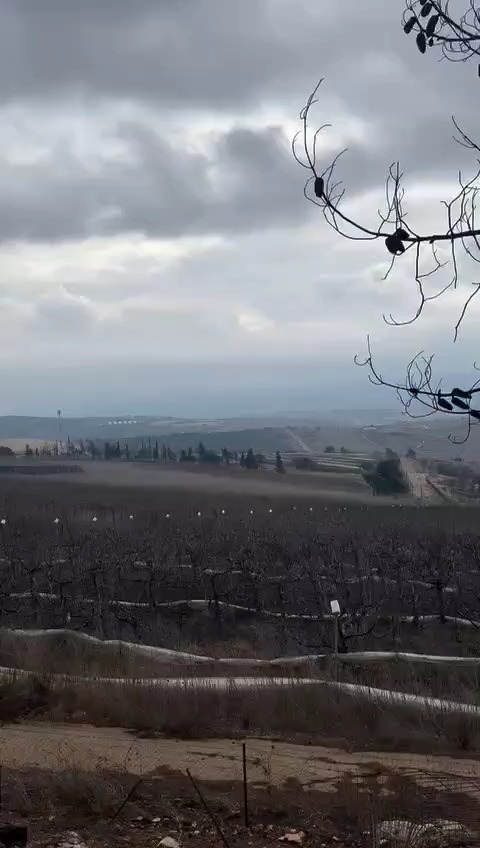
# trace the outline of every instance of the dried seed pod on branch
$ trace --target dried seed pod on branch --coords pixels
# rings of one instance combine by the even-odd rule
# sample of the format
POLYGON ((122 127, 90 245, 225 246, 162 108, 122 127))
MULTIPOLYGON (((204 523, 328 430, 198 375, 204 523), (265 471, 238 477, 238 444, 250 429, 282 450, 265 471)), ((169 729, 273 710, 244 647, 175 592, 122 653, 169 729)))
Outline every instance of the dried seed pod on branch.
MULTIPOLYGON (((480 377, 472 383, 469 388, 452 387, 451 389, 443 389, 441 380, 435 381, 433 373, 433 355, 428 357, 421 351, 413 357, 408 364, 405 381, 401 383, 387 380, 377 369, 374 363, 369 336, 367 339, 367 353, 365 357, 355 356, 355 364, 368 369, 370 382, 375 385, 388 387, 394 389, 406 415, 412 418, 427 418, 438 411, 456 417, 460 416, 466 423, 465 435, 460 439, 452 435, 448 437, 456 444, 464 443, 469 437, 472 425, 480 421, 480 377)), ((480 371, 475 362, 473 368, 480 371)))
POLYGON ((475 0, 468 0, 467 4, 462 13, 457 14, 456 4, 448 0, 407 0, 403 17, 403 29, 406 35, 415 34, 416 44, 421 53, 426 53, 428 49, 436 49, 441 51, 444 57, 452 61, 466 61, 473 58, 480 57, 480 12, 475 0))

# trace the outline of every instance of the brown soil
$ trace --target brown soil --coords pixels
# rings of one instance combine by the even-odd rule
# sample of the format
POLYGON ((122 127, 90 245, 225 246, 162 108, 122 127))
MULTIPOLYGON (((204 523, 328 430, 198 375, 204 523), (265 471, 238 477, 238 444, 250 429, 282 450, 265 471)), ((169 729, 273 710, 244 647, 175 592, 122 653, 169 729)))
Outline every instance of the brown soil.
MULTIPOLYGON (((73 766, 84 771, 119 770, 134 775, 153 774, 164 769, 185 772, 187 768, 201 780, 217 782, 241 780, 242 770, 242 744, 239 740, 223 739, 188 741, 159 738, 139 738, 131 733, 115 728, 100 729, 92 726, 77 726, 30 723, 4 726, 0 733, 2 765, 7 768, 39 768, 54 771, 73 766)), ((463 791, 480 797, 480 760, 406 754, 388 754, 373 752, 347 752, 335 747, 305 746, 250 738, 247 742, 247 756, 249 780, 252 784, 280 786, 293 779, 306 789, 333 790, 341 779, 348 775, 361 779, 383 769, 413 778, 424 786, 451 785, 452 789, 461 784, 463 791)))
MULTIPOLYGON (((107 462, 80 462, 83 473, 78 475, 52 474, 52 481, 84 486, 110 486, 141 489, 156 489, 240 495, 248 495, 267 498, 274 497, 321 498, 325 500, 352 501, 371 503, 371 494, 357 475, 327 473, 310 477, 305 474, 290 472, 285 475, 277 475, 272 472, 246 472, 235 469, 215 469, 211 471, 197 468, 193 470, 138 463, 107 462)), ((392 502, 387 498, 376 497, 375 504, 392 502)))
POLYGON ((300 831, 302 848, 334 845, 338 848, 366 848, 372 844, 368 833, 372 820, 406 818, 417 823, 446 818, 463 824, 473 837, 461 845, 478 845, 479 821, 478 808, 480 761, 424 756, 347 753, 334 747, 301 746, 254 739, 246 741, 249 827, 244 825, 244 798, 242 780, 242 742, 227 739, 190 742, 150 738, 138 739, 124 730, 32 724, 4 726, 0 732, 2 759, 2 821, 29 821, 29 844, 35 848, 51 848, 65 841, 80 848, 120 845, 130 848, 156 848, 164 836, 171 836, 184 847, 266 848, 279 845, 286 834, 300 831), (216 831, 212 816, 221 827, 226 841, 216 831), (207 804, 208 813, 198 795, 199 789, 207 804))

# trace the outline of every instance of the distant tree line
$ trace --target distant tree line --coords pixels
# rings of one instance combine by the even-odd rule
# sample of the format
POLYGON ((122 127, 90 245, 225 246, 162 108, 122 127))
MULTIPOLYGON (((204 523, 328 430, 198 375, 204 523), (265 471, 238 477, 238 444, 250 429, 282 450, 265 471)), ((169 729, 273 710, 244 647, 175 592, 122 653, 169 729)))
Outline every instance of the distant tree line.
MULTIPOLYGON (((95 459, 111 460, 116 459, 128 460, 132 459, 168 463, 194 463, 218 466, 238 465, 248 470, 264 470, 267 465, 272 464, 262 453, 255 452, 252 448, 241 452, 229 450, 225 447, 219 452, 206 448, 203 442, 199 442, 196 448, 190 447, 175 451, 165 444, 159 445, 158 440, 142 439, 139 445, 132 447, 127 443, 106 441, 102 446, 90 439, 74 443, 68 438, 66 444, 56 442, 33 448, 27 443, 24 450, 24 456, 29 457, 68 455, 67 456, 85 456, 95 459)), ((285 473, 285 467, 281 454, 277 450, 274 461, 275 472, 285 473)), ((4 455, 15 456, 14 452, 6 448, 1 449, 4 455)))
POLYGON ((9 447, 8 446, 0 445, 0 457, 14 457, 15 455, 14 451, 9 447))
MULTIPOLYGON (((178 452, 173 450, 166 444, 159 445, 157 440, 142 440, 136 450, 131 449, 127 442, 123 446, 119 441, 115 443, 105 442, 102 453, 92 441, 87 442, 87 451, 92 458, 102 458, 106 460, 117 459, 133 459, 167 463, 195 463, 214 466, 238 465, 247 470, 264 470, 269 463, 263 454, 254 452, 252 448, 242 452, 231 451, 224 447, 219 452, 206 448, 203 442, 199 442, 195 450, 192 446, 182 449, 178 452)), ((275 471, 279 473, 285 473, 285 466, 281 454, 277 450, 274 463, 275 471)))
POLYGON ((92 455, 85 442, 81 439, 77 442, 73 442, 68 436, 66 443, 56 441, 51 443, 45 442, 40 449, 37 445, 34 449, 29 443, 25 443, 24 454, 27 457, 57 457, 60 455, 72 457, 76 457, 92 455))

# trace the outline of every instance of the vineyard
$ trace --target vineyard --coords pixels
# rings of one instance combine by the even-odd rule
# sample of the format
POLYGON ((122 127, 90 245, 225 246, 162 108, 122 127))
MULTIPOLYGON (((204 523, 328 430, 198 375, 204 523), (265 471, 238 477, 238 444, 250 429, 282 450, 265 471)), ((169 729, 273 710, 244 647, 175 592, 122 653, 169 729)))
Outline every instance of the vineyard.
POLYGON ((116 639, 215 656, 269 658, 332 652, 336 625, 339 655, 368 650, 417 651, 467 656, 479 652, 480 549, 477 509, 462 508, 328 503, 280 500, 150 491, 85 489, 39 483, 27 488, 10 482, 2 487, 3 516, 0 530, 1 628, 65 628, 80 631, 102 639, 116 639), (337 622, 330 613, 330 600, 338 600, 341 612, 337 622))

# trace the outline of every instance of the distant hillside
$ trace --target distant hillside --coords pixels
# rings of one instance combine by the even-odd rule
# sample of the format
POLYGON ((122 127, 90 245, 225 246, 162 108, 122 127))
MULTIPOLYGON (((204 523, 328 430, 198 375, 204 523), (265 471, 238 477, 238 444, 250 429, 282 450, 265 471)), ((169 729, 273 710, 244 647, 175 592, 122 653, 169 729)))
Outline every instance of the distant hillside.
POLYGON ((150 440, 154 443, 158 441, 159 449, 164 444, 172 450, 177 452, 190 447, 195 451, 201 441, 206 449, 218 452, 225 448, 233 452, 247 451, 250 447, 257 453, 268 455, 279 451, 284 452, 292 449, 291 440, 283 428, 254 428, 250 429, 210 432, 201 431, 167 432, 153 436, 148 436, 144 432, 140 438, 127 438, 122 444, 127 443, 132 454, 140 448, 143 441, 146 446, 150 440))
POLYGON ((262 453, 298 451, 298 446, 288 436, 284 428, 294 428, 313 452, 323 451, 326 445, 333 445, 338 449, 342 446, 353 452, 383 451, 388 447, 403 455, 411 448, 415 449, 419 456, 442 459, 480 460, 480 425, 473 426, 469 439, 462 445, 465 434, 465 422, 443 415, 416 421, 404 417, 401 422, 383 423, 374 421, 368 426, 357 426, 354 413, 341 412, 337 421, 326 419, 305 423, 307 413, 298 414, 299 418, 294 420, 285 413, 271 416, 205 420, 155 416, 127 416, 62 418, 60 425, 57 417, 0 416, 0 444, 13 441, 22 448, 25 443, 38 444, 44 442, 89 439, 99 442, 128 443, 132 448, 149 439, 167 444, 175 451, 190 447, 195 448, 201 440, 207 449, 220 450, 224 447, 234 451, 253 449, 262 453), (455 444, 448 438, 452 431, 459 443, 455 444))
POLYGON ((465 442, 466 431, 466 420, 461 421, 445 415, 439 416, 434 420, 428 418, 428 423, 421 420, 406 422, 402 425, 371 427, 362 429, 364 437, 371 450, 390 448, 400 454, 405 454, 409 448, 415 449, 418 456, 433 459, 451 459, 460 458, 466 461, 480 461, 480 425, 473 425, 469 437, 465 442))
POLYGON ((0 439, 31 440, 35 439, 49 441, 58 439, 61 427, 62 438, 66 439, 68 435, 73 440, 91 438, 124 438, 131 435, 141 435, 146 432, 164 430, 173 426, 177 427, 181 425, 185 426, 183 420, 145 416, 92 417, 74 418, 63 418, 59 424, 58 417, 0 416, 0 439))
MULTIPOLYGON (((164 440, 172 439, 172 434, 180 434, 181 440, 177 444, 183 448, 183 433, 188 435, 188 446, 207 439, 208 434, 217 433, 244 433, 252 430, 261 433, 265 430, 282 428, 282 422, 271 418, 242 418, 203 420, 153 416, 127 416, 62 418, 60 423, 57 417, 0 416, 0 441, 11 440, 26 442, 35 440, 46 441, 53 441, 61 438, 64 442, 69 436, 71 440, 88 439, 105 441, 153 439, 164 440)), ((245 444, 245 440, 239 439, 237 449, 243 449, 240 445, 245 444)), ((224 446, 225 439, 220 438, 219 443, 224 446)), ((247 438, 247 448, 251 445, 247 438)))

